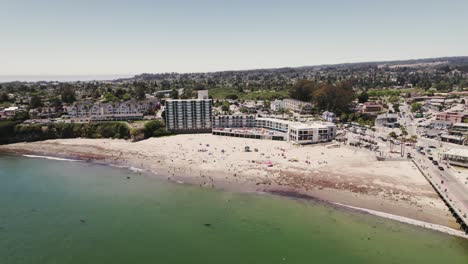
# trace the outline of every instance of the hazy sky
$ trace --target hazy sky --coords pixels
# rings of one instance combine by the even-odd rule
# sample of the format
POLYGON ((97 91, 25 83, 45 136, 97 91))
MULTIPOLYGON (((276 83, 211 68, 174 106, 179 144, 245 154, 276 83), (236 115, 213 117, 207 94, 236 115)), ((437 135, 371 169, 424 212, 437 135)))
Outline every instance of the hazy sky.
POLYGON ((0 75, 27 74, 126 74, 146 72, 191 72, 312 65, 331 63, 468 55, 468 0, 307 0, 237 0, 233 1, 211 0, 174 0, 168 1, 146 0, 0 0, 0 75))

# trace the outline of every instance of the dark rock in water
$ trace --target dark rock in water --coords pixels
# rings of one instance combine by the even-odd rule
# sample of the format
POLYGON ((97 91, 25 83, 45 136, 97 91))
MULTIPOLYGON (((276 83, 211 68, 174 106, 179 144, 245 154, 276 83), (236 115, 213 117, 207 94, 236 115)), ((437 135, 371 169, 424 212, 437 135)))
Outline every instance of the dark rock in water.
POLYGON ((209 223, 204 224, 205 227, 209 227, 213 226, 209 223))

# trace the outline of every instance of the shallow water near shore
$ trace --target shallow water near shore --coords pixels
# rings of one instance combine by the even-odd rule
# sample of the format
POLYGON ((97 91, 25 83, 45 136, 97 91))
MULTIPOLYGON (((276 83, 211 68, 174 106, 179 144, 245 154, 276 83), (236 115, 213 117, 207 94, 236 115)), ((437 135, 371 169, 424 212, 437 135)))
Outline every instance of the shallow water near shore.
POLYGON ((427 263, 468 263, 468 240, 368 215, 331 207, 307 201, 296 200, 269 195, 235 193, 171 183, 157 178, 137 174, 127 170, 79 162, 60 161, 10 156, 0 156, 0 264, 30 263, 183 263, 427 263))

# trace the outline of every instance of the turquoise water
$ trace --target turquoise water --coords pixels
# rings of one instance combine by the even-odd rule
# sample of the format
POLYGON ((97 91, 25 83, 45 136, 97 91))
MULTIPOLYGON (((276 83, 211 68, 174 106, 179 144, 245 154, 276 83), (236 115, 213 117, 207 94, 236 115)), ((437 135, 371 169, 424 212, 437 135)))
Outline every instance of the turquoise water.
POLYGON ((0 156, 0 264, 33 263, 78 263, 82 264, 95 263, 205 263, 433 263, 468 264, 468 241, 447 235, 371 216, 340 210, 306 201, 299 201, 267 195, 233 193, 171 183, 125 170, 83 163, 26 158, 10 156, 0 156))

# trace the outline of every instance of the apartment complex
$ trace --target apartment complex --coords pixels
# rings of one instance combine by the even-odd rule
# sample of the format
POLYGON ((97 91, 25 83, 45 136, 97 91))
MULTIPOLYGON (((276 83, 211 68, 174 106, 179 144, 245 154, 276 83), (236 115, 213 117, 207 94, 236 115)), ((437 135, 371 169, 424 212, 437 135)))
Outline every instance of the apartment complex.
POLYGON ((299 100, 291 99, 286 99, 282 100, 275 100, 270 103, 270 109, 273 111, 278 111, 282 109, 286 109, 295 112, 303 114, 307 114, 312 113, 313 106, 312 103, 308 102, 304 102, 299 100))
POLYGON ((436 120, 444 121, 448 121, 452 123, 462 123, 465 118, 467 118, 467 114, 460 112, 444 112, 440 113, 437 113, 436 116, 436 120))
POLYGON ((145 113, 155 109, 158 103, 156 99, 144 100, 143 101, 131 100, 125 102, 115 103, 107 103, 87 101, 77 102, 65 107, 68 114, 73 120, 85 122, 90 121, 103 121, 126 120, 142 119, 145 113))
POLYGON ((383 110, 383 106, 382 105, 377 103, 378 102, 365 102, 362 107, 361 112, 364 113, 368 113, 379 112, 383 110))
POLYGON ((468 143, 468 123, 456 123, 455 125, 454 123, 450 129, 448 134, 443 134, 440 136, 442 141, 447 142, 463 145, 467 145, 468 143))
POLYGON ((307 114, 312 113, 312 109, 313 109, 312 103, 308 102, 304 102, 299 100, 291 99, 284 99, 283 102, 283 108, 299 113, 303 114, 307 114))
POLYGON ((166 121, 166 126, 167 130, 178 133, 210 133, 212 130, 212 99, 191 99, 183 100, 179 99, 177 100, 167 100, 165 105, 166 121))
POLYGON ((276 112, 284 108, 283 102, 284 101, 276 99, 278 100, 271 101, 270 106, 270 108, 271 110, 276 112))

